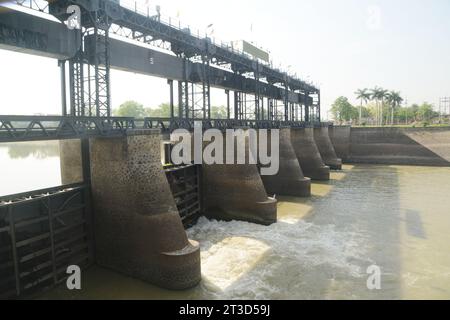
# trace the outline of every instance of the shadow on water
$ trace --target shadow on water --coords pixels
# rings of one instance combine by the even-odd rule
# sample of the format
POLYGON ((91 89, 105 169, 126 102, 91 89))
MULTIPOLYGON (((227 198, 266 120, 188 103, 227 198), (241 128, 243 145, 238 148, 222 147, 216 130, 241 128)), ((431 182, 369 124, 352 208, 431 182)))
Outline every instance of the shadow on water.
POLYGON ((406 219, 405 217, 406 228, 408 235, 419 238, 423 239, 427 239, 426 233, 423 224, 420 212, 419 212, 415 210, 410 210, 408 209, 404 211, 405 213, 406 219))

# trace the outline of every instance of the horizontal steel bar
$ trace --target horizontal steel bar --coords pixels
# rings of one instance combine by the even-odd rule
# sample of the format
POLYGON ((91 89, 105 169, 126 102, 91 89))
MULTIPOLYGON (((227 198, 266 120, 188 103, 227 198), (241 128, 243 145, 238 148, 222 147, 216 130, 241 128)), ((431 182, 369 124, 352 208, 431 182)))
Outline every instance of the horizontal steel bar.
POLYGON ((3 196, 0 197, 0 208, 3 207, 13 205, 24 202, 34 201, 38 201, 42 198, 49 197, 53 197, 59 195, 62 193, 73 192, 73 191, 82 190, 88 187, 88 185, 81 183, 77 183, 75 184, 71 184, 54 187, 43 189, 35 190, 27 192, 3 196))
MULTIPOLYGON (((113 137, 124 136, 128 131, 138 129, 159 129, 165 132, 171 132, 176 129, 184 129, 193 130, 195 122, 201 122, 203 129, 217 128, 221 130, 239 128, 272 129, 284 127, 305 127, 307 123, 299 121, 246 120, 224 119, 190 119, 168 118, 151 118, 137 119, 126 117, 80 117, 58 116, 22 116, 0 115, 0 142, 11 142, 26 141, 76 139, 94 137, 113 137)), ((1 202, 4 198, 0 197, 1 202)))

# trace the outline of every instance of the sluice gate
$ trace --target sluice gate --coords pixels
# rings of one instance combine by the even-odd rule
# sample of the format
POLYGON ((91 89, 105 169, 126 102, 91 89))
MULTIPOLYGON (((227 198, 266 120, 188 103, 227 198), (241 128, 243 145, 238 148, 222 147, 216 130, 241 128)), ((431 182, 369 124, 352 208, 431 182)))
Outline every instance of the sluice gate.
POLYGON ((192 226, 202 214, 202 201, 201 178, 201 166, 191 164, 193 165, 188 165, 176 166, 172 165, 166 166, 164 170, 174 199, 177 206, 178 212, 185 228, 192 226))
POLYGON ((92 233, 92 213, 89 200, 90 186, 85 184, 75 184, 14 195, 0 198, 0 298, 12 298, 32 294, 38 291, 64 282, 67 276, 66 270, 68 266, 73 265, 84 267, 91 265, 94 261, 94 253, 92 233))
MULTIPOLYGON (((58 22, 9 8, 0 12, 0 48, 57 59, 61 77, 61 116, 0 116, 0 142, 67 140, 60 143, 62 177, 65 187, 0 198, 0 256, 7 262, 0 262, 0 295, 10 297, 26 295, 37 289, 59 284, 65 277, 65 268, 71 264, 86 266, 94 263, 166 288, 183 289, 196 285, 200 280, 200 257, 198 244, 188 239, 183 227, 188 227, 202 214, 208 217, 241 220, 267 224, 277 222, 277 200, 268 195, 258 171, 257 165, 209 165, 163 166, 160 161, 160 132, 169 133, 178 128, 192 130, 195 121, 202 121, 203 127, 220 129, 301 127, 306 123, 320 122, 320 89, 309 83, 224 43, 218 43, 208 37, 203 38, 175 25, 122 6, 115 0, 30 1, 30 7, 59 20, 58 22), (111 88, 111 68, 167 79, 170 117, 138 119, 112 117, 111 88), (211 92, 212 87, 224 90, 227 100, 227 119, 211 119, 211 92), (81 30, 69 30, 65 25, 68 5, 77 5, 82 12, 81 30), (35 8, 43 2, 46 8, 35 8)), ((309 180, 303 177, 294 153, 288 148, 289 157, 285 162, 296 168, 297 175, 293 185, 306 180, 306 194, 309 190, 309 180)), ((288 176, 288 170, 282 167, 283 179, 288 176)))

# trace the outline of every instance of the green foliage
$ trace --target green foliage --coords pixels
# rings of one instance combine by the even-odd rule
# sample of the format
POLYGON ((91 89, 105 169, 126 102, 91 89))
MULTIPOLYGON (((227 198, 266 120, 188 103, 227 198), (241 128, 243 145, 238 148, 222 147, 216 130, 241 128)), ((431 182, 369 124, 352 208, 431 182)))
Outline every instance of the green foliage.
POLYGON ((170 116, 170 105, 167 103, 162 103, 156 108, 148 108, 146 109, 146 113, 148 117, 161 118, 169 118, 170 116))
POLYGON ((119 108, 113 111, 114 116, 121 117, 126 117, 143 118, 146 116, 146 112, 142 104, 139 103, 135 101, 127 101, 125 102, 119 106, 119 108))
POLYGON ((214 119, 226 119, 227 117, 227 111, 225 106, 212 106, 211 109, 211 118, 214 119))
MULTIPOLYGON (((152 108, 146 108, 141 104, 135 101, 127 101, 119 106, 119 108, 113 111, 114 116, 123 117, 146 118, 144 117, 163 118, 170 118, 170 107, 169 103, 161 103, 158 107, 152 108)), ((227 111, 225 106, 211 106, 211 119, 227 119, 227 111)), ((178 111, 175 107, 175 116, 178 116, 178 111)))
POLYGON ((359 113, 358 109, 351 105, 346 97, 340 96, 342 97, 337 98, 333 104, 331 109, 334 119, 341 121, 339 122, 345 121, 349 121, 357 119, 359 115, 359 113))
POLYGON ((417 116, 418 114, 419 119, 425 122, 429 121, 432 117, 434 113, 432 105, 427 103, 424 103, 419 107, 417 116))

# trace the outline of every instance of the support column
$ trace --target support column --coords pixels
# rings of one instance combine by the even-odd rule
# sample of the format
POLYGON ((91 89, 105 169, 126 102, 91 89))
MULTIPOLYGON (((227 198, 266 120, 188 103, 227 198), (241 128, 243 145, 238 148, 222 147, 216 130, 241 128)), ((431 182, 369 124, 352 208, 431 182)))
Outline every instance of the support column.
POLYGON ((295 128, 291 129, 291 141, 298 160, 305 176, 309 177, 313 180, 330 180, 330 169, 323 161, 314 139, 313 127, 307 127, 305 128, 295 128))
POLYGON ((59 60, 58 63, 60 68, 61 90, 61 104, 62 108, 61 112, 62 116, 66 116, 67 114, 67 108, 66 89, 66 72, 65 68, 66 64, 65 60, 59 60))
MULTIPOLYGON (((311 194, 311 179, 304 177, 303 173, 291 143, 291 128, 283 128, 279 130, 279 170, 277 174, 272 176, 261 176, 263 182, 266 190, 269 195, 278 195, 304 197, 309 197, 311 194)), ((270 129, 268 135, 269 150, 270 150, 271 134, 270 129)))
POLYGON ((342 160, 338 158, 336 154, 333 146, 330 139, 328 131, 328 124, 320 124, 320 126, 314 128, 314 137, 315 141, 320 153, 323 160, 327 166, 334 170, 342 170, 342 160))
POLYGON ((81 140, 77 139, 78 140, 63 140, 59 141, 60 157, 60 161, 61 181, 63 185, 72 184, 76 183, 83 182, 83 166, 82 155, 81 140))
POLYGON ((227 97, 227 119, 230 119, 230 92, 227 88, 227 90, 225 90, 225 93, 227 97))
POLYGON ((169 101, 170 107, 170 115, 171 119, 174 119, 174 101, 173 84, 173 80, 168 80, 169 89, 170 93, 169 92, 170 98, 170 103, 169 101))
POLYGON ((348 160, 350 151, 350 140, 351 126, 335 126, 331 125, 328 129, 330 138, 335 150, 337 157, 341 158, 344 161, 348 160))
POLYGON ((198 243, 188 240, 185 232, 161 164, 160 134, 158 130, 136 130, 127 133, 127 137, 115 138, 96 138, 91 140, 91 165, 93 206, 95 211, 95 235, 97 264, 168 289, 185 289, 195 286, 201 280, 200 263, 200 253, 198 243))
MULTIPOLYGON (((209 218, 223 220, 238 220, 251 222, 265 225, 269 225, 276 222, 277 218, 277 200, 268 197, 262 181, 258 171, 257 165, 247 164, 240 165, 236 164, 215 165, 203 165, 203 182, 205 215, 209 218)), ((236 162, 237 148, 242 147, 242 143, 237 139, 235 139, 235 164, 236 162)), ((249 152, 248 139, 246 139, 245 146, 247 160, 249 152)), ((226 142, 224 134, 224 147, 226 142)), ((224 153, 224 160, 226 156, 224 153)))

